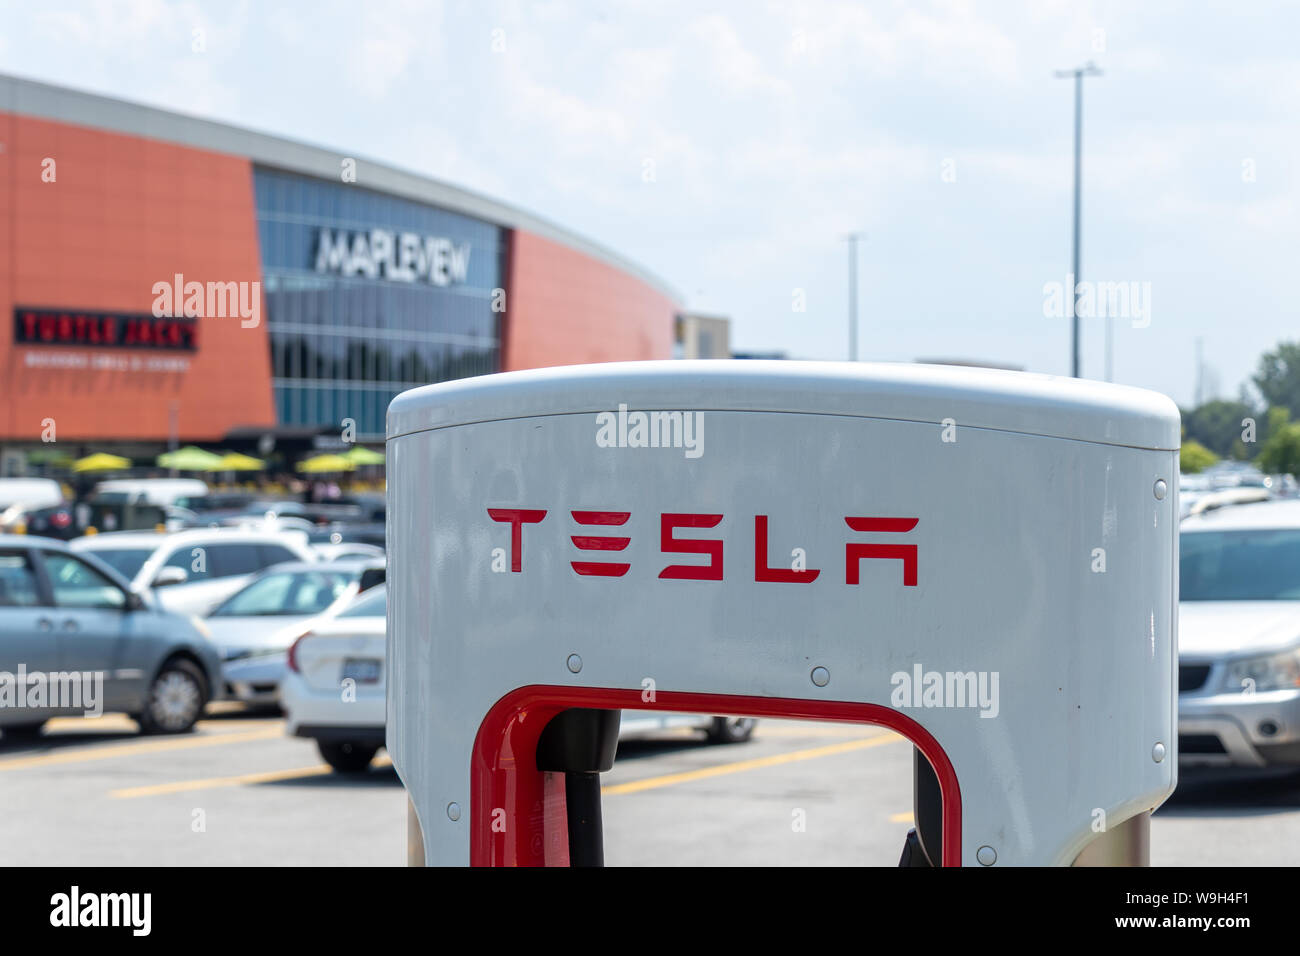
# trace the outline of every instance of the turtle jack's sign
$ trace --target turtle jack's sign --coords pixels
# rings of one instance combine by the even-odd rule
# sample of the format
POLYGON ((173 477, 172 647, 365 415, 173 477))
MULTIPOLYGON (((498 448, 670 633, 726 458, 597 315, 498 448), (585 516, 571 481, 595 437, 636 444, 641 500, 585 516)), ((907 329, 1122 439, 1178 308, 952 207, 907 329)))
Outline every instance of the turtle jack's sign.
POLYGON ((15 345, 58 346, 162 350, 194 352, 198 345, 198 324, 195 318, 159 316, 144 314, 58 309, 15 307, 14 312, 14 340, 15 345))

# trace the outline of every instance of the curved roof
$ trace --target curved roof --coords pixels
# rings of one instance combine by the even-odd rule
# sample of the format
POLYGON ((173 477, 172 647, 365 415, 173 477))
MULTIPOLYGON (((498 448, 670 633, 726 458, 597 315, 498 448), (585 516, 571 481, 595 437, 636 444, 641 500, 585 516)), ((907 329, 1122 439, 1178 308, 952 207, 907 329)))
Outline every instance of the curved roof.
POLYGON ((529 212, 436 179, 346 153, 183 114, 0 73, 0 110, 12 113, 162 141, 246 158, 257 164, 327 180, 337 180, 343 157, 357 160, 358 179, 367 188, 446 209, 512 229, 518 229, 561 243, 644 281, 678 304, 683 301, 681 294, 662 279, 615 252, 529 212))
POLYGON ((560 367, 494 374, 424 386, 401 393, 391 403, 387 420, 389 440, 418 431, 501 419, 608 411, 623 405, 638 410, 765 411, 864 417, 941 424, 957 411, 959 425, 1146 449, 1176 450, 1181 440, 1178 408, 1166 396, 1144 389, 1034 373, 959 367, 865 363, 785 361, 671 360, 560 367))

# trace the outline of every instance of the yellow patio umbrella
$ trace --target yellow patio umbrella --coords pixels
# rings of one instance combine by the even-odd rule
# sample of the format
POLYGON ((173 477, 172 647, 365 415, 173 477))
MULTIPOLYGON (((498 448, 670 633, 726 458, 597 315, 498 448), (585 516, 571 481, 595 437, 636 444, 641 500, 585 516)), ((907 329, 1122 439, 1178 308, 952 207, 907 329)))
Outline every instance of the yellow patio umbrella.
POLYGON ((73 462, 72 470, 76 473, 87 472, 125 470, 130 468, 132 464, 129 459, 105 453, 96 453, 73 462))
POLYGON ((299 472, 315 474, 320 473, 347 472, 355 469, 354 463, 342 455, 332 454, 324 454, 298 462, 297 468, 299 472))
POLYGON ((257 471, 264 470, 266 466, 265 460, 235 452, 228 452, 221 457, 219 462, 207 470, 212 471, 257 471))

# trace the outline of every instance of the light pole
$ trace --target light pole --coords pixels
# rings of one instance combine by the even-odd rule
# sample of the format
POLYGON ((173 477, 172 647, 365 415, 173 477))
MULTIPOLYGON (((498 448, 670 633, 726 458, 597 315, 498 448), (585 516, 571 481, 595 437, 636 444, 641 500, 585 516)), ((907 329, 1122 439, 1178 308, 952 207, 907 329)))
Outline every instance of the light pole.
MULTIPOLYGON (((1069 290, 1072 306, 1072 377, 1080 377, 1080 331, 1077 304, 1077 290, 1079 282, 1080 260, 1081 170, 1082 104, 1082 81, 1085 76, 1099 76, 1103 72, 1091 62, 1072 70, 1055 71, 1058 78, 1073 77, 1075 81, 1074 171, 1074 183, 1072 281, 1075 286, 1069 290)), ((1107 376, 1109 379, 1110 320, 1108 315, 1107 336, 1107 376)))
POLYGON ((858 330, 857 307, 857 273, 858 269, 857 240, 862 237, 862 233, 852 232, 847 235, 849 255, 848 266, 848 286, 849 344, 849 360, 854 362, 858 361, 858 347, 857 342, 858 330))

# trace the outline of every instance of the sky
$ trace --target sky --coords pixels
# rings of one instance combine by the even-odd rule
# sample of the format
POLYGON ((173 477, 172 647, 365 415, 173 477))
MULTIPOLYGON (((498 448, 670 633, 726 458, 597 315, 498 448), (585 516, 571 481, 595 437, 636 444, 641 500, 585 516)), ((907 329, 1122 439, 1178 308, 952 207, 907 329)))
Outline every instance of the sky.
MULTIPOLYGON (((1071 261, 1074 89, 1054 72, 1093 61, 1104 73, 1084 80, 1082 279, 1133 291, 1127 311, 1112 320, 1114 381, 1158 389, 1188 407, 1197 393, 1197 340, 1204 356, 1203 396, 1236 397, 1265 350, 1300 335, 1292 284, 1299 241, 1300 61, 1294 51, 1300 8, 1272 2, 839 2, 429 2, 390 0, 306 3, 0 0, 0 71, 266 131, 429 175, 527 209, 620 252, 679 290, 686 308, 732 318, 732 348, 827 360, 848 356, 848 233, 859 232, 859 357, 870 360, 963 359, 1069 374, 1070 319, 1051 307, 1051 290, 1066 290, 1071 261)), ((1082 319, 1082 375, 1104 378, 1104 317, 1082 319)))

